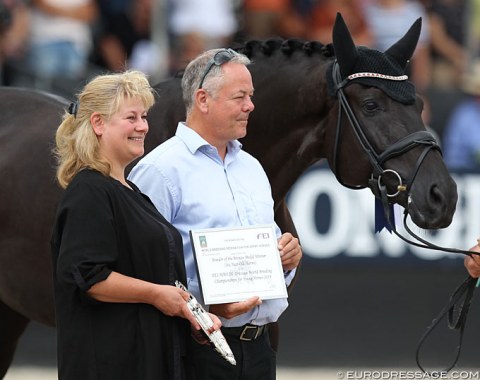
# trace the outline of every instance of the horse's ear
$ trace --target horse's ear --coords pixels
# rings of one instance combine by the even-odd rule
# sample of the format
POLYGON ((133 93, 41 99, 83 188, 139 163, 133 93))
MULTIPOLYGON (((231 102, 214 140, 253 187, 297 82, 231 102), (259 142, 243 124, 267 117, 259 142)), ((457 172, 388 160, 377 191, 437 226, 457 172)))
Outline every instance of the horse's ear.
POLYGON ((344 78, 349 75, 355 64, 358 55, 356 47, 347 26, 346 25, 343 18, 340 13, 337 13, 332 35, 332 39, 336 57, 339 65, 342 78, 344 78))
POLYGON ((422 22, 421 18, 418 18, 412 25, 405 35, 398 41, 388 49, 384 52, 396 60, 400 64, 403 69, 405 69, 407 64, 412 56, 417 45, 420 34, 422 22))

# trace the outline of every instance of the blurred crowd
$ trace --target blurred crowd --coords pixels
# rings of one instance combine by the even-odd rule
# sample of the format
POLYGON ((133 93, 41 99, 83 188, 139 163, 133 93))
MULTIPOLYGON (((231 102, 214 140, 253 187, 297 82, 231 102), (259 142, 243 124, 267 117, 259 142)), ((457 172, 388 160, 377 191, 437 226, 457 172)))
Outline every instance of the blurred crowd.
POLYGON ((480 0, 167 0, 0 0, 0 75, 2 85, 32 87, 69 96, 91 76, 101 72, 135 68, 143 71, 156 80, 171 76, 183 69, 192 57, 209 48, 226 46, 252 39, 267 39, 272 37, 297 38, 329 43, 336 13, 341 12, 357 45, 364 45, 383 51, 400 38, 418 17, 422 17, 422 31, 418 45, 410 65, 410 77, 426 104, 425 121, 438 134, 448 165, 455 169, 480 170, 480 0))

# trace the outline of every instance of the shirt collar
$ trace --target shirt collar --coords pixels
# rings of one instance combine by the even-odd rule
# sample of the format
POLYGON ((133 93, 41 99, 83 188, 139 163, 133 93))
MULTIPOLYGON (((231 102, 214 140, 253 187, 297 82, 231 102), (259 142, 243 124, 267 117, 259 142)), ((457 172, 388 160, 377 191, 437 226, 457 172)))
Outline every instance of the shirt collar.
MULTIPOLYGON (((193 154, 202 147, 206 146, 209 147, 213 147, 195 131, 187 126, 184 122, 180 122, 177 127, 176 136, 180 138, 185 144, 192 154, 193 154)), ((237 140, 233 140, 228 143, 227 148, 227 155, 235 155, 242 149, 242 144, 237 140)))

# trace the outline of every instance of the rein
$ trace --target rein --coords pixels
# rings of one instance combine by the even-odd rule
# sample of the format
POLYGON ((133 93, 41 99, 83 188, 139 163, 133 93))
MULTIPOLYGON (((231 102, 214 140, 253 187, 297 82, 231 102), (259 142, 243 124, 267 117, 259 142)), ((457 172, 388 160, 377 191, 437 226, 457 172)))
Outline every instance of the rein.
MULTIPOLYGON (((386 219, 391 230, 401 239, 411 245, 424 248, 462 254, 471 256, 473 252, 452 248, 441 247, 421 238, 407 226, 408 206, 411 202, 410 189, 425 158, 431 150, 441 150, 433 135, 427 131, 418 131, 406 136, 385 149, 381 154, 377 153, 365 134, 346 97, 343 89, 349 81, 362 77, 373 77, 385 80, 399 81, 408 79, 407 75, 397 76, 392 76, 375 73, 358 73, 350 75, 342 81, 339 65, 335 60, 332 72, 339 104, 333 158, 333 171, 338 182, 349 189, 361 189, 367 186, 352 186, 345 184, 337 168, 340 140, 342 125, 341 118, 344 113, 373 169, 368 185, 376 197, 380 199, 386 219), (401 175, 394 170, 383 168, 384 163, 390 159, 401 155, 418 146, 425 146, 417 161, 409 179, 403 182, 401 175), (404 214, 403 223, 406 231, 414 240, 409 239, 401 235, 396 229, 391 208, 392 204, 389 200, 402 192, 406 192, 408 201, 404 214), (394 175, 398 180, 397 191, 390 195, 382 179, 387 175, 394 175)), ((477 280, 469 276, 454 291, 447 304, 433 321, 419 341, 416 352, 416 362, 419 368, 425 373, 427 372, 420 363, 420 351, 426 339, 442 319, 448 314, 448 328, 458 331, 458 344, 455 357, 451 365, 443 371, 448 372, 455 366, 459 358, 467 316, 476 285, 477 280)))

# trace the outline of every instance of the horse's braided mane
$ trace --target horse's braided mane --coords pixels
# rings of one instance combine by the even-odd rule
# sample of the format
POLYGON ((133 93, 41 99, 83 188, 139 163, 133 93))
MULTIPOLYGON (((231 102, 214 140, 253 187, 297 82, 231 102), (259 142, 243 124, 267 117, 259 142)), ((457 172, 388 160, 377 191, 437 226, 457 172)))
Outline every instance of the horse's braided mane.
MULTIPOLYGON (((307 56, 311 56, 314 54, 321 54, 326 58, 334 56, 334 49, 332 44, 326 44, 316 41, 306 41, 294 38, 289 39, 275 38, 264 40, 250 40, 243 43, 238 43, 231 46, 232 49, 251 58, 258 52, 262 53, 265 56, 271 56, 277 51, 281 51, 286 57, 297 51, 303 51, 307 56)), ((183 78, 184 69, 177 71, 174 75, 175 78, 183 78)))
POLYGON ((261 52, 266 56, 271 56, 276 51, 281 51, 284 55, 288 56, 297 51, 303 51, 308 57, 316 53, 322 54, 326 57, 330 57, 334 55, 333 46, 330 44, 326 45, 317 41, 306 41, 294 38, 287 39, 277 38, 271 38, 273 39, 261 40, 250 40, 239 46, 233 47, 234 50, 244 54, 250 58, 257 52, 261 52))

